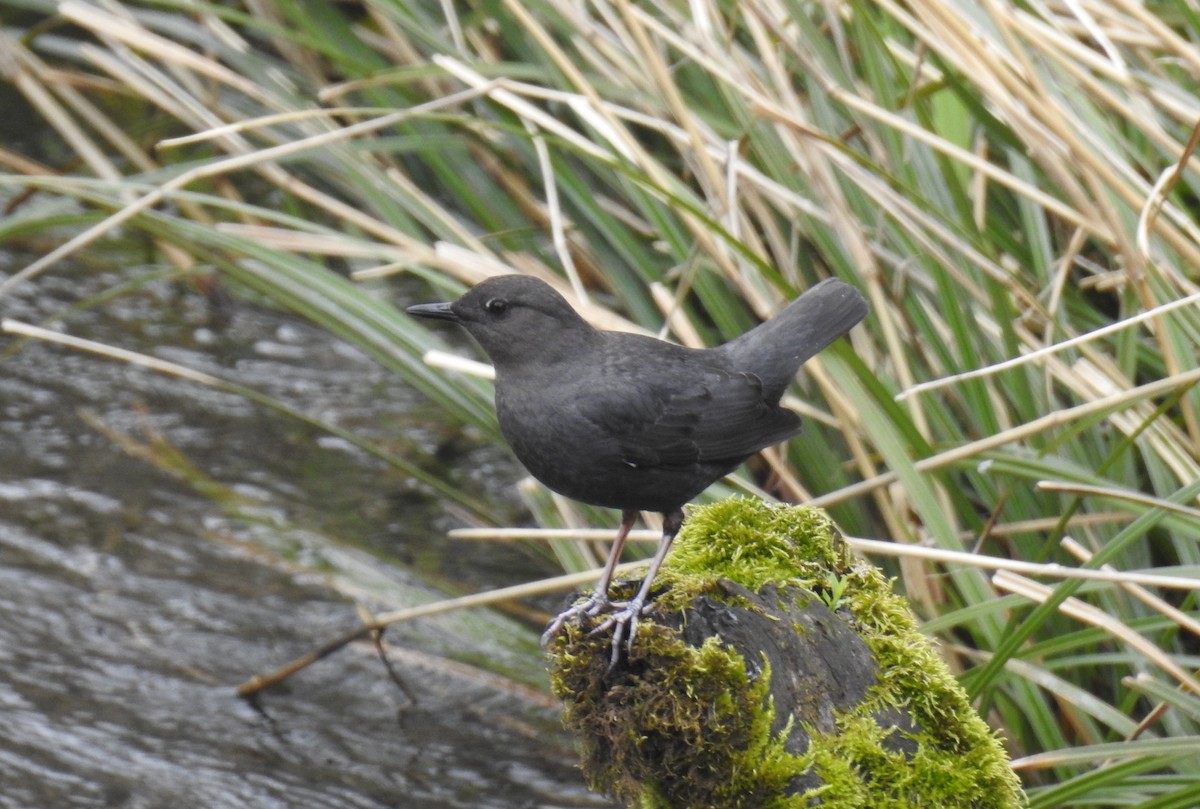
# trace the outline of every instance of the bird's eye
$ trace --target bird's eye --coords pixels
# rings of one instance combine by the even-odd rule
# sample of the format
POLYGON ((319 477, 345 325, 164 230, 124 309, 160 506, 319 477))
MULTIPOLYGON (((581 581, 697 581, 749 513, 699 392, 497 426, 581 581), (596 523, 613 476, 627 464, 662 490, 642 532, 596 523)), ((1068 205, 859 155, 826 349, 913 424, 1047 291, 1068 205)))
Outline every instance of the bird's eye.
POLYGON ((489 300, 485 303, 485 307, 488 312, 494 315, 502 315, 508 310, 508 303, 505 299, 499 298, 494 298, 489 300))

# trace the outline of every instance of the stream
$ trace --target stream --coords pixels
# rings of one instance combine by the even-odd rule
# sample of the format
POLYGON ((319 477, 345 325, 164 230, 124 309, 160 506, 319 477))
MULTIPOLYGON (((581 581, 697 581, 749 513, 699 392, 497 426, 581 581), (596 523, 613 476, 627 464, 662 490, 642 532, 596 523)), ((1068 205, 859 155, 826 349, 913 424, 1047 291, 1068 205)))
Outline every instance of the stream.
MULTIPOLYGON (((224 392, 64 347, 0 336, 0 809, 79 807, 472 807, 583 807, 611 805, 584 787, 573 747, 547 691, 535 631, 494 611, 455 612, 395 627, 383 639, 394 677, 370 641, 356 642, 251 701, 235 696, 237 684, 308 652, 357 625, 356 604, 380 611, 527 580, 550 571, 516 547, 451 542, 445 530, 464 523, 436 498, 348 443, 224 392)), ((501 449, 438 420, 437 409, 354 349, 304 321, 241 302, 227 330, 210 329, 203 295, 165 279, 69 316, 54 328, 189 366, 262 390, 295 408, 409 452, 416 445, 453 466, 452 480, 496 504, 498 513, 521 519, 511 491, 521 472, 501 449)), ((34 323, 135 277, 139 271, 103 254, 88 266, 62 265, 0 301, 0 316, 34 323)), ((0 277, 10 275, 37 255, 0 253, 0 277)))

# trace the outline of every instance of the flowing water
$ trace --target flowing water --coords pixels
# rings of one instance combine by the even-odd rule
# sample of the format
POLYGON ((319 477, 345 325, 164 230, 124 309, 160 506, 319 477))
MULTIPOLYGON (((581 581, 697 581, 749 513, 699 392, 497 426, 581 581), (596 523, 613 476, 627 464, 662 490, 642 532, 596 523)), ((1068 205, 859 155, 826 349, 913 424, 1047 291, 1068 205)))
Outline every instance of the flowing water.
MULTIPOLYGON (((584 789, 571 744, 546 693, 535 635, 529 628, 492 612, 453 613, 392 629, 384 639, 399 685, 369 642, 354 643, 250 703, 235 696, 235 685, 311 650, 356 625, 356 603, 383 610, 442 597, 431 580, 466 590, 497 586, 531 577, 519 549, 453 544, 443 534, 456 523, 441 503, 361 451, 229 394, 61 347, 0 336, 0 809, 82 807, 535 807, 609 805, 584 789)), ((501 502, 518 472, 500 450, 437 422, 432 407, 356 351, 303 322, 244 303, 226 331, 209 330, 202 295, 159 282, 66 318, 63 330, 195 367, 268 392, 296 408, 368 435, 453 456, 458 484, 501 502)), ((33 322, 132 277, 121 268, 62 267, 0 301, 0 316, 33 322)), ((0 278, 20 268, 29 256, 0 255, 0 278)))

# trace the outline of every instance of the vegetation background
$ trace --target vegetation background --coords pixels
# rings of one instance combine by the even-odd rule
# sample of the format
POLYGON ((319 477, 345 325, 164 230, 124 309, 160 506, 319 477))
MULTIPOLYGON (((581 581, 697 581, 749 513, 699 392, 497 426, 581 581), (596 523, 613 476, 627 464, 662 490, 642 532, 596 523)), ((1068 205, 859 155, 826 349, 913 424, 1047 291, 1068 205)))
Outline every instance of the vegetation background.
MULTIPOLYGON (((143 276, 81 306, 103 306, 163 276, 193 279, 218 301, 225 291, 290 309, 355 344, 426 393, 454 421, 496 438, 487 379, 427 363, 441 336, 397 313, 386 276, 399 272, 424 279, 440 300, 495 272, 525 272, 554 280, 597 325, 646 330, 689 345, 711 345, 743 331, 815 281, 833 274, 860 287, 873 305, 870 320, 801 375, 794 406, 808 418, 805 434, 707 496, 745 489, 826 506, 847 533, 935 551, 887 564, 987 719, 1003 731, 1033 806, 1196 807, 1200 793, 1200 696, 1196 586, 1200 584, 1200 361, 1196 140, 1200 133, 1200 9, 1191 0, 901 1, 462 0, 49 2, 5 0, 0 75, 54 129, 68 158, 50 167, 0 144, 6 194, 20 194, 0 221, 0 240, 49 236, 62 245, 0 283, 0 295, 54 273, 59 259, 131 230, 158 247, 143 276), (1039 584, 1014 572, 966 565, 956 551, 1003 569, 1006 559, 1131 573, 1104 580, 1052 577, 1039 584)), ((371 447, 482 525, 496 520, 471 494, 447 485, 416 445, 406 454, 371 447)), ((528 507, 544 526, 612 526, 612 514, 585 510, 527 486, 528 507)), ((597 548, 582 540, 550 545, 567 569, 594 566, 597 548)))

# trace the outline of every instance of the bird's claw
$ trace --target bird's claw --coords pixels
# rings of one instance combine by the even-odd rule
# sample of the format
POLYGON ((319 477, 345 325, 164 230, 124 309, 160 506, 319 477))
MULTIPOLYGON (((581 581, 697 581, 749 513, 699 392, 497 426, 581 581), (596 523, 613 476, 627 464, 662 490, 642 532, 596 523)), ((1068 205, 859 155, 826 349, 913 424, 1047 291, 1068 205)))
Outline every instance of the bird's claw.
POLYGON ((642 612, 644 605, 641 599, 636 598, 626 602, 615 602, 612 606, 621 608, 608 616, 597 626, 589 632, 589 636, 599 634, 611 628, 613 632, 610 661, 607 672, 612 672, 620 659, 623 640, 627 653, 632 652, 633 644, 637 631, 638 620, 642 612))
POLYGON ((644 598, 636 597, 627 601, 611 602, 607 595, 593 594, 559 614, 549 625, 541 637, 543 647, 547 646, 569 621, 584 615, 594 617, 606 610, 613 610, 586 634, 590 637, 612 630, 611 655, 607 671, 611 672, 620 660, 622 645, 630 653, 637 633, 638 621, 644 609, 644 598))
POLYGON ((596 616, 612 604, 606 594, 593 593, 584 600, 573 605, 554 618, 541 637, 541 643, 543 647, 547 646, 562 629, 569 620, 583 615, 596 616))

